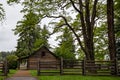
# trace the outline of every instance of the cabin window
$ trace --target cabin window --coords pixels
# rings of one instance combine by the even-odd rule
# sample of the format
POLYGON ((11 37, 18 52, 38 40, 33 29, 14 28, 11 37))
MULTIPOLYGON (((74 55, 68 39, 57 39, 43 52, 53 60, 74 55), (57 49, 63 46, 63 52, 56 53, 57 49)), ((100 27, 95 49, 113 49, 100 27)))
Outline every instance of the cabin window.
POLYGON ((45 52, 42 52, 41 57, 44 57, 46 55, 45 52))

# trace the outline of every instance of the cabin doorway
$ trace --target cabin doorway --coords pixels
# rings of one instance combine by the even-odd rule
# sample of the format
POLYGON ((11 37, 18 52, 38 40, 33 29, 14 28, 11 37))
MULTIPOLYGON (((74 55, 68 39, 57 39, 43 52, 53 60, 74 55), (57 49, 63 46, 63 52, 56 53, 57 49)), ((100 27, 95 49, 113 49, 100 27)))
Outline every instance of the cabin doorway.
POLYGON ((19 63, 19 69, 22 70, 27 70, 27 64, 28 66, 27 59, 23 60, 22 59, 19 63))

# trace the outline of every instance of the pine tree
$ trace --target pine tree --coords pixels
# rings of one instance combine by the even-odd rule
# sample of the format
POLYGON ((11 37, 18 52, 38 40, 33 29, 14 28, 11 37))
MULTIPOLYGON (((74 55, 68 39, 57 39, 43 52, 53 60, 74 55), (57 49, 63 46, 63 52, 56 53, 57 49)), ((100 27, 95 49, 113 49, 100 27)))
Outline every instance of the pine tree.
POLYGON ((58 37, 61 37, 61 41, 59 45, 59 47, 57 47, 55 52, 59 57, 63 57, 65 59, 75 59, 75 53, 74 55, 75 51, 75 47, 73 37, 69 29, 67 27, 63 29, 63 34, 60 36, 58 37))

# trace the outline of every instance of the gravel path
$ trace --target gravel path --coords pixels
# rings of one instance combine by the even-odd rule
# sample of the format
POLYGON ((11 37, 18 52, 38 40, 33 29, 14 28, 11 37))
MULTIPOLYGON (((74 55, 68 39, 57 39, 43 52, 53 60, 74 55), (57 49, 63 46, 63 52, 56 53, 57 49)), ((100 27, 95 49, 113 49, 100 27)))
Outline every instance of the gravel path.
POLYGON ((32 76, 28 70, 19 70, 15 73, 17 74, 15 74, 11 77, 4 80, 37 80, 37 78, 33 77, 32 76))
POLYGON ((19 70, 12 76, 15 77, 32 77, 32 76, 28 70, 19 70))
POLYGON ((32 77, 13 77, 5 79, 6 80, 38 80, 36 78, 32 77))

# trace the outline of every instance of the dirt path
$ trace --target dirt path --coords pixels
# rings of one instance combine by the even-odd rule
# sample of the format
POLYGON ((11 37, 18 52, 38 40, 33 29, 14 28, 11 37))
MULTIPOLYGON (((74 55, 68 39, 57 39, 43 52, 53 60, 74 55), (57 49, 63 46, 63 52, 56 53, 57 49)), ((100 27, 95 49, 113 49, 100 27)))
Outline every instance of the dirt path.
POLYGON ((19 70, 16 72, 17 73, 12 76, 14 77, 32 77, 32 76, 28 70, 19 70))
POLYGON ((20 71, 16 71, 18 72, 11 77, 6 79, 7 80, 37 80, 37 78, 32 77, 32 76, 28 70, 18 70, 20 71))

